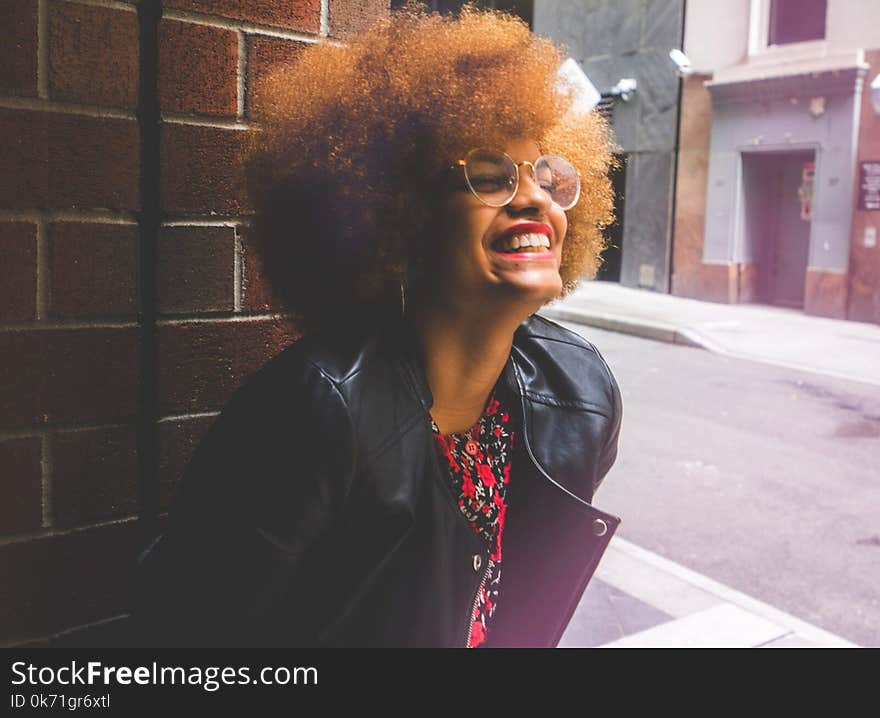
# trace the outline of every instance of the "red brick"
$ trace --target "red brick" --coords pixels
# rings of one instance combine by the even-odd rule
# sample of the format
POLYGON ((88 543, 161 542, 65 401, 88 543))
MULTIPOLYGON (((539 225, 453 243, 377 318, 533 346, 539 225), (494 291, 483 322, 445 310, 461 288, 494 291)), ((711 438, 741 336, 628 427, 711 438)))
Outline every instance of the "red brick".
POLYGON ((158 270, 158 294, 160 312, 175 313, 207 311, 232 311, 234 307, 234 243, 235 229, 231 227, 167 227, 162 229, 159 239, 158 270))
POLYGON ((13 543, 0 547, 0 643, 10 643, 49 635, 70 627, 98 621, 125 612, 130 606, 130 593, 136 556, 141 547, 136 520, 77 531, 66 535, 13 543))
POLYGON ((329 0, 329 36, 344 38, 359 34, 368 28, 379 19, 387 16, 390 12, 390 0, 329 0))
POLYGON ((139 43, 138 20, 135 12, 69 3, 51 2, 49 6, 49 92, 53 99, 92 105, 108 105, 127 108, 136 108, 138 99, 138 63, 139 43))
POLYGON ((294 340, 296 336, 290 326, 281 320, 255 320, 251 321, 219 321, 179 324, 161 326, 159 331, 158 378, 160 411, 163 415, 220 409, 246 376, 257 369, 294 340))
POLYGON ((248 208, 244 195, 242 164, 248 136, 245 131, 190 125, 165 123, 162 127, 161 158, 161 202, 164 212, 173 214, 200 213, 237 214, 247 212, 248 208))
POLYGON ((161 109, 165 111, 211 115, 236 115, 238 90, 237 75, 238 53, 238 33, 231 30, 170 20, 162 20, 159 32, 159 54, 158 87, 161 109))
POLYGON ((49 182, 48 114, 36 112, 0 109, 0 137, 4 138, 0 144, 0 208, 27 208, 48 206, 49 182))
POLYGON ((131 425, 106 429, 93 429, 59 432, 53 443, 51 501, 54 527, 66 528, 136 513, 138 506, 138 465, 135 429, 131 425))
POLYGON ((36 226, 28 223, 0 223, 0 267, 4 268, 0 276, 0 321, 34 320, 36 300, 36 226))
POLYGON ((82 421, 131 420, 137 412, 139 369, 138 329, 132 328, 44 329, 0 333, 0 426, 21 428, 48 423, 82 421))
POLYGON ((0 534, 8 534, 40 529, 42 521, 41 454, 41 439, 37 436, 0 442, 0 474, 3 478, 0 487, 0 534))
POLYGON ((256 23, 269 25, 318 34, 320 27, 320 12, 321 0, 286 0, 282 2, 275 0, 249 0, 245 3, 240 0, 165 0, 164 7, 188 10, 256 23))
POLYGON ((139 210, 139 136, 136 121, 42 112, 0 109, 0 134, 4 139, 0 146, 0 208, 101 208, 139 210))
POLYGON ((242 234, 241 243, 242 281, 242 310, 250 312, 284 311, 280 301, 274 297, 267 279, 263 276, 259 257, 248 238, 247 229, 242 234))
POLYGON ((275 95, 268 86, 268 79, 272 71, 283 66, 293 64, 306 43, 278 38, 262 36, 250 36, 249 41, 247 73, 247 115, 252 118, 262 118, 276 108, 275 95))
POLYGON ((49 232, 51 259, 51 313, 60 317, 134 315, 137 311, 138 287, 138 228, 133 225, 71 223, 51 223, 49 232))
POLYGON ((3 0, 3 41, 0 45, 0 92, 25 96, 37 96, 37 0, 3 0))
POLYGON ((159 464, 160 510, 167 510, 171 505, 177 485, 185 470, 187 465, 199 443, 215 420, 213 416, 164 421, 159 423, 159 464))

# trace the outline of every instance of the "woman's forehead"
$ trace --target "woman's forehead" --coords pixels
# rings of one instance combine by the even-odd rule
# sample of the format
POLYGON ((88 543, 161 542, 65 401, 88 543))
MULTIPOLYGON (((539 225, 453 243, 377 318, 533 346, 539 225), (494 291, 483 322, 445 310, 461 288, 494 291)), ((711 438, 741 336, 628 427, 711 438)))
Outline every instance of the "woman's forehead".
MULTIPOLYGON (((506 154, 518 164, 524 161, 535 162, 542 155, 547 153, 538 141, 529 137, 502 136, 475 138, 458 142, 454 147, 449 149, 445 156, 451 158, 450 162, 463 158, 470 152, 478 149, 502 152, 506 154)), ((454 169, 457 165, 448 163, 446 169, 454 169)))
POLYGON ((536 141, 530 138, 518 138, 507 141, 502 149, 516 162, 527 161, 533 161, 539 157, 541 153, 539 145, 536 141))

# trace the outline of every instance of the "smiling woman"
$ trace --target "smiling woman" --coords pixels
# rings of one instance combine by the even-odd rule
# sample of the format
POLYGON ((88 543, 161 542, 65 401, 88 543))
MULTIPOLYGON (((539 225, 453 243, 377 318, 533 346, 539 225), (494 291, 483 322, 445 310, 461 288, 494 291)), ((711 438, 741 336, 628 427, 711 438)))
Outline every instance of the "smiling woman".
POLYGON ((556 646, 619 521, 589 503, 616 458, 622 411, 619 387, 595 346, 535 313, 596 269, 602 245, 601 228, 612 219, 607 128, 598 116, 570 113, 572 99, 556 79, 563 52, 510 16, 466 7, 456 20, 407 7, 344 47, 314 45, 274 81, 277 115, 267 121, 252 150, 248 176, 256 213, 254 227, 264 271, 306 335, 250 378, 218 417, 187 470, 165 532, 142 558, 139 617, 143 642, 176 645, 393 646, 556 646))
MULTIPOLYGON (((509 15, 472 10, 466 6, 459 19, 412 10, 397 12, 345 47, 320 44, 304 49, 298 63, 283 68, 267 84, 275 98, 274 113, 255 136, 248 173, 250 193, 257 212, 255 229, 263 268, 282 300, 295 311, 303 329, 344 321, 357 324, 399 304, 400 282, 413 294, 437 268, 435 253, 450 237, 439 234, 442 216, 437 202, 450 192, 450 167, 476 149, 501 150, 514 138, 531 138, 546 155, 560 157, 580 175, 580 200, 568 210, 568 241, 559 266, 565 292, 572 290, 581 277, 595 273, 604 244, 601 229, 612 220, 613 197, 607 174, 612 161, 606 124, 597 113, 578 116, 571 112, 572 98, 559 88, 557 72, 565 54, 549 40, 533 35, 524 22, 509 15)), ((521 166, 519 176, 542 182, 549 167, 521 166)), ((461 170, 451 173, 453 187, 467 189, 461 170)), ((515 158, 533 162, 538 154, 515 158)), ((558 184, 567 178, 557 173, 558 184)))

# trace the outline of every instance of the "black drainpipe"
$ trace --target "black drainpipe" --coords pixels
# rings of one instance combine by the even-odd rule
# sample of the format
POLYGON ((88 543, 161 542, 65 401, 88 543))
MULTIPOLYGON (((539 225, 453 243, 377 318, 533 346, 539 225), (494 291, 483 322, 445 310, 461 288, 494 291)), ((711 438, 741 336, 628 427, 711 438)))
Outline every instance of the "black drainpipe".
MULTIPOLYGON (((671 294, 674 249, 675 229, 677 183, 680 146, 680 134, 682 107, 683 78, 680 72, 676 69, 678 77, 678 83, 676 107, 676 127, 673 162, 672 193, 670 208, 670 213, 668 237, 668 247, 667 251, 665 293, 671 294)), ((683 51, 685 32, 685 21, 687 0, 682 0, 680 45, 679 49, 683 51)))
POLYGON ((137 436, 140 505, 139 522, 141 546, 155 534, 157 529, 159 504, 158 459, 157 329, 157 243, 160 224, 160 113, 157 87, 158 81, 158 28, 163 9, 161 0, 141 0, 138 6, 140 64, 138 114, 140 137, 140 170, 139 263, 140 304, 138 319, 140 330, 140 385, 137 436))

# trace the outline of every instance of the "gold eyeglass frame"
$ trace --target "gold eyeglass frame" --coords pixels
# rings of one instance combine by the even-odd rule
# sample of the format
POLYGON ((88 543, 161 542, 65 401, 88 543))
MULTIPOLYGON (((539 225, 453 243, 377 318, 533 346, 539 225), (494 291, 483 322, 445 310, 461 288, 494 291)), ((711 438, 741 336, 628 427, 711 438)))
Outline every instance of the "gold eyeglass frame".
POLYGON ((580 173, 567 159, 558 155, 547 154, 539 156, 535 163, 528 161, 516 162, 505 152, 498 150, 490 150, 482 147, 470 150, 464 159, 458 159, 454 165, 450 165, 450 169, 462 167, 466 184, 470 192, 482 203, 492 207, 503 207, 510 203, 515 197, 519 187, 520 177, 520 167, 527 164, 532 170, 533 178, 537 181, 535 165, 546 157, 555 157, 569 164, 575 171, 577 179, 577 190, 571 204, 566 207, 559 206, 563 211, 567 211, 576 205, 579 200, 581 188, 580 173), (505 157, 516 167, 516 182, 511 195, 506 201, 501 204, 495 205, 485 201, 472 186, 466 170, 467 159, 473 153, 479 151, 496 152, 505 157))

